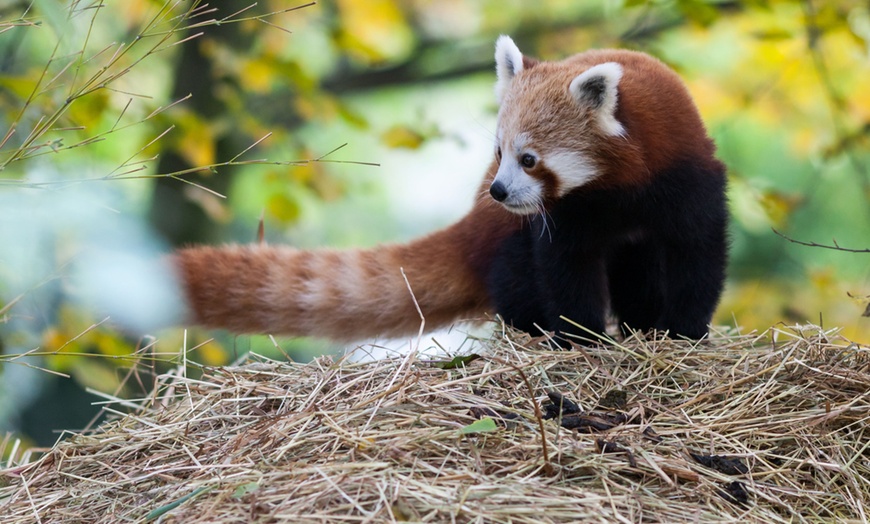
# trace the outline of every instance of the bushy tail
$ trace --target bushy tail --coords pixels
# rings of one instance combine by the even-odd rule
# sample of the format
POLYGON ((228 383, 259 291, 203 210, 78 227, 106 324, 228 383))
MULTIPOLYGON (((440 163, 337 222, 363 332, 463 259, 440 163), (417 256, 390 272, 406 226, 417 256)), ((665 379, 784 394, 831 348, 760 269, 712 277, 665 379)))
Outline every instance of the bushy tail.
POLYGON ((288 247, 257 245, 188 248, 176 252, 173 260, 184 286, 193 321, 201 325, 243 333, 263 333, 317 336, 340 340, 413 334, 419 330, 421 322, 414 298, 425 316, 426 330, 450 324, 458 319, 480 316, 489 310, 490 303, 486 292, 485 277, 493 251, 512 222, 500 208, 485 205, 477 207, 459 223, 407 244, 380 246, 363 250, 301 250, 288 247))

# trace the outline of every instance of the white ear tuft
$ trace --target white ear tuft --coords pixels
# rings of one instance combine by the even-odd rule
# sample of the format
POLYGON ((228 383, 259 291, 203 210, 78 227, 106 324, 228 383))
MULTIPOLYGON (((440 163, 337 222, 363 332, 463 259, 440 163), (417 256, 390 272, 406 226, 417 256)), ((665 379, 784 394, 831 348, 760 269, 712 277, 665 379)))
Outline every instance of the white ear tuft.
POLYGON ((523 55, 510 37, 506 35, 502 35, 497 39, 495 56, 496 62, 497 82, 495 88, 497 101, 501 104, 504 94, 515 76, 523 70, 523 55))
POLYGON ((573 79, 568 90, 578 103, 589 107, 595 111, 598 117, 600 126, 607 134, 619 136, 623 135, 625 131, 622 125, 615 117, 618 94, 618 85, 623 73, 621 65, 614 62, 608 62, 593 66, 573 79))

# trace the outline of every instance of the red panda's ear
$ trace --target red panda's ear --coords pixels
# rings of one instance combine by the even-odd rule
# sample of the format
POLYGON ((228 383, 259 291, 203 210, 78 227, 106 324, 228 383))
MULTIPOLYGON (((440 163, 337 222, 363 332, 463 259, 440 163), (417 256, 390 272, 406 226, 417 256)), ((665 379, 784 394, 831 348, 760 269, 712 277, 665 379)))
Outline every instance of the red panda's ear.
POLYGON ((569 91, 577 103, 590 108, 596 115, 603 131, 610 135, 622 136, 625 131, 622 125, 615 117, 618 95, 618 86, 623 74, 622 66, 614 61, 593 66, 573 79, 569 86, 569 91))
POLYGON ((500 105, 502 101, 505 93, 514 77, 524 69, 524 57, 512 39, 509 36, 503 35, 497 39, 495 56, 496 64, 497 82, 495 88, 497 100, 500 105))

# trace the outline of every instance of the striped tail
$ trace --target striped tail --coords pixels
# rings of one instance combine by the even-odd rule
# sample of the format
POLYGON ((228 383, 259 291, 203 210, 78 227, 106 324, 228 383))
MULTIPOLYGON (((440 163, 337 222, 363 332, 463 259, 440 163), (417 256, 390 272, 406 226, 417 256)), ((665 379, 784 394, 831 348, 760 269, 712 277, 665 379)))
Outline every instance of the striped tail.
POLYGON ((366 250, 298 249, 260 244, 256 245, 188 248, 177 252, 172 258, 182 281, 193 321, 207 327, 227 329, 234 332, 317 336, 346 341, 381 336, 401 336, 418 332, 422 323, 417 304, 424 315, 426 330, 448 325, 460 319, 479 317, 491 309, 485 283, 487 269, 495 249, 515 222, 497 205, 479 205, 463 219, 452 226, 406 244, 379 246, 366 250))

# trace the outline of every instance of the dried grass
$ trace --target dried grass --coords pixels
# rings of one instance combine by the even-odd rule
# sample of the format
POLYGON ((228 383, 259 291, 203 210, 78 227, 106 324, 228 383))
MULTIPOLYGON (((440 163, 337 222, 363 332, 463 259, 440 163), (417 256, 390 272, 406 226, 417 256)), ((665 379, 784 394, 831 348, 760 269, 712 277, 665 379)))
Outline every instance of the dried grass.
POLYGON ((870 498, 870 351, 816 328, 775 329, 761 336, 715 335, 710 341, 695 345, 684 341, 630 339, 619 344, 555 351, 522 335, 509 334, 484 345, 483 357, 455 370, 438 369, 415 354, 364 364, 323 357, 303 366, 254 358, 242 366, 210 370, 200 381, 171 375, 134 413, 62 441, 38 459, 0 471, 0 513, 5 523, 70 522, 338 522, 424 521, 431 522, 866 522, 870 498), (546 401, 548 391, 557 391, 614 427, 590 434, 563 429, 556 420, 539 421, 533 402, 546 401), (462 435, 459 430, 475 421, 471 408, 488 408, 502 427, 493 432, 462 435), (690 454, 719 456, 711 466, 743 465, 749 471, 724 473, 701 464, 690 454), (597 405, 611 391, 626 391, 628 401, 617 411, 597 405), (544 428, 548 461, 544 457, 540 427, 544 428))

